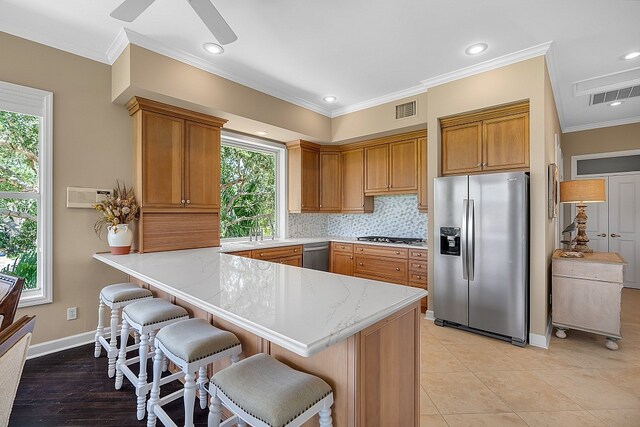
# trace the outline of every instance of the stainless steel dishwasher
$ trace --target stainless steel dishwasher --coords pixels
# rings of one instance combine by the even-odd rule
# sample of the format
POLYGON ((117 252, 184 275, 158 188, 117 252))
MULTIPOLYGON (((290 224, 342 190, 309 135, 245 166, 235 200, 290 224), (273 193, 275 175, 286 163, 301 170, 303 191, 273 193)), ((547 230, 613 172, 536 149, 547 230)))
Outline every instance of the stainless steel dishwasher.
POLYGON ((323 271, 328 271, 329 257, 329 242, 319 242, 317 243, 312 243, 303 245, 303 267, 323 271))

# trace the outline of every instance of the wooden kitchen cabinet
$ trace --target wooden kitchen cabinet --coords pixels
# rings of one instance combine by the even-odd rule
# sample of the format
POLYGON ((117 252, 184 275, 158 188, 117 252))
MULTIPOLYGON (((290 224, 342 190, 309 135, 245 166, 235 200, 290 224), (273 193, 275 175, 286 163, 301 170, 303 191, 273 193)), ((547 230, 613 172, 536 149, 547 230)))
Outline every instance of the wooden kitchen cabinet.
POLYGON ((417 192, 418 184, 418 139, 414 137, 408 139, 396 140, 387 143, 365 147, 365 195, 375 195, 396 193, 401 194, 417 192))
POLYGON ((341 211, 352 213, 368 213, 373 212, 374 203, 373 197, 364 195, 364 149, 359 149, 349 150, 341 152, 342 188, 342 202, 341 211))
POLYGON ((288 196, 289 212, 293 213, 312 212, 318 212, 320 209, 320 150, 318 145, 305 141, 300 140, 287 143, 288 159, 288 196))
POLYGON ((506 106, 500 107, 479 112, 441 119, 442 148, 441 153, 441 175, 469 174, 502 170, 527 170, 529 166, 529 103, 525 102, 506 106))
POLYGON ((427 137, 418 138, 418 181, 417 185, 418 191, 418 209, 420 213, 428 213, 428 173, 427 152, 428 148, 427 143, 427 137))
POLYGON ((331 248, 330 271, 334 273, 353 276, 354 272, 353 245, 351 244, 339 242, 331 242, 331 248))
POLYGON ((251 258, 258 259, 277 263, 281 263, 302 267, 302 245, 291 245, 293 246, 288 246, 251 250, 251 258))
POLYGON ((219 246, 220 166, 220 130, 226 120, 134 96, 126 105, 134 124, 134 172, 133 187, 140 206, 140 220, 138 224, 138 252, 145 252, 219 246))
MULTIPOLYGON (((427 290, 427 277, 428 273, 427 260, 427 249, 409 249, 409 281, 407 285, 427 290)), ((421 307, 422 311, 426 311, 428 297, 426 297, 421 300, 421 307)))
POLYGON ((339 152, 320 152, 320 199, 319 210, 323 212, 340 212, 341 208, 341 157, 339 152))
POLYGON ((371 147, 367 147, 364 149, 365 159, 365 194, 382 193, 387 193, 389 189, 389 144, 384 144, 371 147))

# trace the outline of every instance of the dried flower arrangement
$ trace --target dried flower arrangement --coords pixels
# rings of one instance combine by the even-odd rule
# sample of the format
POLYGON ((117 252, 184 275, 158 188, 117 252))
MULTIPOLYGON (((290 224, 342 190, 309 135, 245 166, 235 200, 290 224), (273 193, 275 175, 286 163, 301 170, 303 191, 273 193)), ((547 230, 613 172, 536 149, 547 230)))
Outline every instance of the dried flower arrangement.
MULTIPOLYGON (((132 188, 127 189, 123 181, 122 186, 118 180, 116 186, 113 190, 112 194, 104 200, 92 206, 102 215, 95 223, 94 229, 99 238, 104 227, 116 226, 120 224, 127 224, 139 217, 139 208, 132 188)), ((118 232, 115 228, 113 232, 118 232)))

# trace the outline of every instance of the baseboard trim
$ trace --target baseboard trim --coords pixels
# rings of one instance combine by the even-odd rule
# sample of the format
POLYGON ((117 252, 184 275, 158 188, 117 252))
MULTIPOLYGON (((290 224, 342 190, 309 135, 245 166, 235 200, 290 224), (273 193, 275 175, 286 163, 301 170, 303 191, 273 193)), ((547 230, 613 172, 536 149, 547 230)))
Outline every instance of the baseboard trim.
POLYGON ((433 321, 435 320, 434 311, 432 310, 427 310, 425 316, 426 319, 429 320, 433 321))
POLYGON ((552 330, 552 322, 551 317, 549 317, 546 330, 546 334, 542 335, 530 333, 529 336, 529 344, 533 346, 548 349, 550 342, 552 330))
MULTIPOLYGON (((31 345, 29 348, 27 356, 27 360, 69 349, 95 342, 95 330, 89 331, 75 335, 31 345)), ((110 328, 104 328, 104 334, 106 335, 110 334, 110 328)))

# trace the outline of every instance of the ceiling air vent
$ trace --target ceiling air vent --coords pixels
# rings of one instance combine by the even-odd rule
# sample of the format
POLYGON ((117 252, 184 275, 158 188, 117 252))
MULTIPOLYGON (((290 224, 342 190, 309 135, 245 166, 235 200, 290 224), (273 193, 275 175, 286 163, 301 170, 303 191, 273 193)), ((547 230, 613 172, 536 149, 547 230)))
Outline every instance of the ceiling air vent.
POLYGON ((591 95, 590 100, 590 105, 593 105, 627 99, 628 98, 640 96, 640 85, 635 86, 627 87, 621 89, 598 93, 591 95))
POLYGON ((410 102, 396 105, 396 120, 411 117, 417 115, 416 106, 416 100, 410 102))

